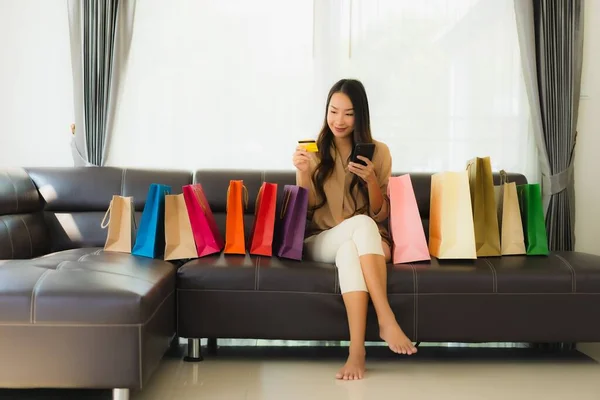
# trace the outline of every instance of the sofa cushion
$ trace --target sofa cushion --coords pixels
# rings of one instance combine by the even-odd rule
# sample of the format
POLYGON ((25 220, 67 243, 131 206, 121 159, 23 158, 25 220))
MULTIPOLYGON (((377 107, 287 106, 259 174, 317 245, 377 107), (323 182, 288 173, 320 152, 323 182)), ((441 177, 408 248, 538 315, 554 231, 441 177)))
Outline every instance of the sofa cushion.
POLYGON ((0 264, 0 311, 0 321, 5 324, 15 323, 22 324, 59 324, 76 325, 99 324, 145 324, 163 302, 173 293, 175 286, 175 266, 168 262, 132 256, 128 254, 106 253, 96 248, 87 248, 61 252, 30 260, 7 261, 0 264))

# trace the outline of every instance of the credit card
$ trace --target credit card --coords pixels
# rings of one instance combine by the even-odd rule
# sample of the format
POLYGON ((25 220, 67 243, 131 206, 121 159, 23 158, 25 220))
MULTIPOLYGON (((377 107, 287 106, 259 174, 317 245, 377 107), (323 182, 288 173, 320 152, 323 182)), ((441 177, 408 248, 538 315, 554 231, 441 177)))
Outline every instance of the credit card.
POLYGON ((305 151, 310 152, 318 152, 318 148, 317 144, 315 140, 302 140, 298 141, 299 145, 305 148, 305 151))

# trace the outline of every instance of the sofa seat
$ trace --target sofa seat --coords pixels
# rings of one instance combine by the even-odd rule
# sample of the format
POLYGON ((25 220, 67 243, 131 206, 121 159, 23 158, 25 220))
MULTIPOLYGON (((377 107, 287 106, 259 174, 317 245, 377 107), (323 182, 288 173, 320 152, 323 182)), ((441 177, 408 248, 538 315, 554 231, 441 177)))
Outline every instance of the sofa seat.
MULTIPOLYGON (((590 340, 600 338, 600 322, 595 317, 595 310, 600 304, 600 256, 572 252, 554 253, 547 257, 505 256, 467 260, 437 260, 406 264, 388 265, 388 280, 387 287, 390 303, 404 329, 414 340, 471 342, 492 341, 568 341, 583 337, 590 340)), ((336 270, 333 265, 305 261, 301 262, 266 257, 219 255, 193 260, 178 269, 178 334, 183 337, 219 337, 292 339, 301 340, 343 340, 348 338, 345 313, 336 270)), ((370 317, 367 336, 372 340, 378 340, 374 310, 370 309, 370 317)))
POLYGON ((69 387, 63 376, 79 376, 73 382, 73 387, 85 380, 90 387, 114 387, 115 380, 122 383, 119 387, 140 387, 145 370, 153 370, 172 336, 174 321, 176 267, 171 263, 124 254, 103 252, 102 248, 82 248, 58 252, 28 260, 0 260, 0 351, 5 357, 38 359, 39 363, 6 364, 0 371, 0 387, 30 387, 28 376, 35 375, 37 387, 69 387), (129 365, 136 365, 139 369, 135 379, 119 377, 133 376, 129 371, 121 370, 129 365), (53 369, 49 371, 42 366, 53 359, 53 369), (99 375, 105 376, 106 383, 98 380, 99 375))

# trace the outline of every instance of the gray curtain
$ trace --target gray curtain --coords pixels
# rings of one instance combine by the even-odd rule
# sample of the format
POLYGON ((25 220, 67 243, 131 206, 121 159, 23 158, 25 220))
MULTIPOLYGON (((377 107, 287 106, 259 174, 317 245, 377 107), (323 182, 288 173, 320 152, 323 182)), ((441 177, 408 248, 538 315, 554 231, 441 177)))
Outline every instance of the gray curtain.
POLYGON ((74 99, 75 126, 72 149, 75 166, 103 166, 107 158, 107 152, 117 99, 120 74, 125 66, 129 51, 133 28, 132 29, 136 0, 68 0, 74 99))
POLYGON ((574 230, 575 212, 573 166, 580 92, 583 51, 583 0, 514 0, 523 69, 531 111, 532 126, 536 140, 542 177, 542 186, 549 246, 553 251, 573 250, 575 242, 574 230))

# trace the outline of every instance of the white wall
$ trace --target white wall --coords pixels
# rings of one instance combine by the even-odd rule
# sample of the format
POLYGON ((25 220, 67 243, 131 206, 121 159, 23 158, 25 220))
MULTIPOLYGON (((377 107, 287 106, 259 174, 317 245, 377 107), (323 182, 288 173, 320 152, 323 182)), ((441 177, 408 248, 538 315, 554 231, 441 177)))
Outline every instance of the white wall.
POLYGON ((600 2, 596 0, 589 0, 585 2, 584 54, 582 78, 582 89, 578 125, 578 134, 575 159, 576 223, 576 250, 600 255, 600 186, 597 175, 600 165, 600 74, 597 73, 600 69, 600 2))
POLYGON ((0 47, 1 51, 0 74, 0 167, 13 166, 68 166, 73 165, 70 147, 71 134, 70 125, 73 120, 73 105, 68 18, 66 0, 0 0, 0 47))

